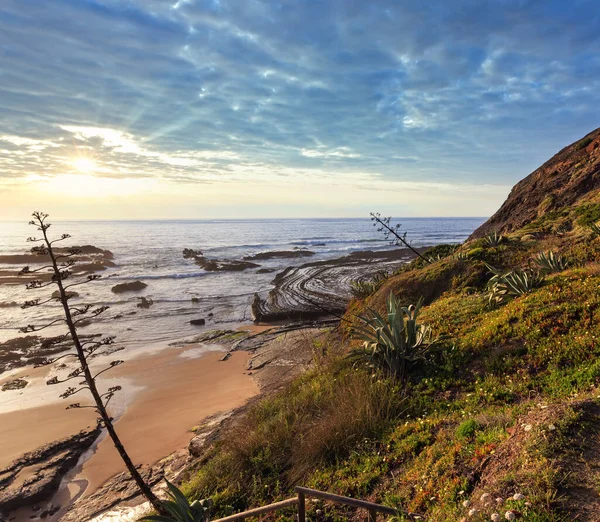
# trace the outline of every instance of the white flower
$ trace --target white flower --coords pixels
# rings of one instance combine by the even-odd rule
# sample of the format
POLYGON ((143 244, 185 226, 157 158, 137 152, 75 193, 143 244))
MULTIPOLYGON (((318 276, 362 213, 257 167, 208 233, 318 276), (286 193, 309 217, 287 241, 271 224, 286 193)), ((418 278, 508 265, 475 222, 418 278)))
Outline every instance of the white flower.
POLYGON ((523 427, 524 430, 528 432, 532 430, 532 425, 530 424, 524 424, 523 427))
POLYGON ((462 505, 466 508, 470 506, 470 504, 471 504, 469 500, 464 500, 466 501, 463 501, 462 505))
POLYGON ((468 514, 470 518, 471 517, 474 516, 478 511, 477 509, 471 509, 468 514))
POLYGON ((462 490, 458 492, 458 495, 463 495, 464 494, 464 490, 462 490))
POLYGON ((498 522, 502 519, 501 518, 500 514, 497 513, 493 513, 490 518, 494 522, 498 522))
POLYGON ((502 504, 504 501, 505 500, 501 497, 497 497, 495 500, 497 504, 502 504))
POLYGON ((480 498, 481 502, 485 503, 486 504, 490 501, 491 497, 492 496, 488 493, 483 493, 480 498))
POLYGON ((515 493, 513 496, 513 500, 517 501, 524 500, 525 498, 525 496, 519 493, 515 493))
POLYGON ((507 511, 505 514, 505 519, 508 520, 515 520, 516 518, 516 517, 515 513, 511 511, 507 511))
POLYGON ((524 506, 525 505, 526 507, 530 507, 533 505, 529 502, 525 502, 524 506))
POLYGON ((550 431, 554 431, 556 428, 557 427, 553 424, 549 424, 551 425, 548 425, 548 430, 550 431))

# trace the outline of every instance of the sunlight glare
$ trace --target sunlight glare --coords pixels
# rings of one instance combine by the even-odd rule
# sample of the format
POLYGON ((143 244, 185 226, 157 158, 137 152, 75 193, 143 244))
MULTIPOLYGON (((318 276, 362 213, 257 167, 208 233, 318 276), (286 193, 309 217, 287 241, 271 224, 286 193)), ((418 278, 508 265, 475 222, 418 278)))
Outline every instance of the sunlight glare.
POLYGON ((80 157, 72 160, 72 165, 79 171, 83 173, 88 173, 97 170, 97 166, 95 162, 88 158, 84 157, 80 157))

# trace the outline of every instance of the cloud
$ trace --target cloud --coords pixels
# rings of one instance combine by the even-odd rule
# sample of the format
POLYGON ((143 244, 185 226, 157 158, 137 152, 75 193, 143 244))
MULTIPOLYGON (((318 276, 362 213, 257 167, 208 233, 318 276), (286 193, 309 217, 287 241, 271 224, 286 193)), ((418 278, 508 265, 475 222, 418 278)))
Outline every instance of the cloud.
POLYGON ((55 0, 5 0, 0 8, 0 174, 2 181, 68 175, 77 156, 90 157, 98 166, 95 177, 149 179, 185 183, 244 183, 284 178, 325 179, 331 184, 356 182, 355 173, 366 173, 379 183, 430 184, 441 187, 510 186, 562 147, 598 125, 600 110, 600 44, 600 12, 591 0, 568 4, 558 0, 544 2, 459 0, 454 2, 332 0, 328 2, 207 0, 55 0))

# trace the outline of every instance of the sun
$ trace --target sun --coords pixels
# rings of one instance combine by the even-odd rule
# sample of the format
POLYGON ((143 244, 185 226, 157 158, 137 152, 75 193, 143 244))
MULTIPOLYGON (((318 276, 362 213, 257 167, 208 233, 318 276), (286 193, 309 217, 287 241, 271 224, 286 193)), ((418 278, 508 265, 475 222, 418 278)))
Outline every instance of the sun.
POLYGON ((80 172, 85 173, 89 173, 94 171, 98 168, 95 162, 88 158, 80 157, 75 159, 70 163, 80 172))

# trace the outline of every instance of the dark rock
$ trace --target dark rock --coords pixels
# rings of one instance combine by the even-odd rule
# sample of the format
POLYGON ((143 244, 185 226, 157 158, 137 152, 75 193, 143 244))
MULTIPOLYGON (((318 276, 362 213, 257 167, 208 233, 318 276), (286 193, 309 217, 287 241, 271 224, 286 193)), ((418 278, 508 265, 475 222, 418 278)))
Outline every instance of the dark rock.
POLYGON ((151 308, 149 307, 153 305, 153 301, 152 299, 148 299, 144 297, 140 297, 140 303, 137 304, 138 309, 139 308, 146 309, 151 308))
POLYGON ((7 382, 3 384, 1 390, 4 391, 16 390, 21 389, 27 386, 28 383, 29 382, 21 378, 18 378, 11 381, 7 382))
POLYGON ((287 251, 277 251, 263 252, 243 257, 244 260, 267 260, 275 258, 295 258, 310 257, 316 254, 314 252, 302 249, 287 251))
MULTIPOLYGON (((80 296, 79 295, 77 292, 68 290, 64 292, 66 293, 68 299, 76 297, 80 296)), ((52 297, 56 299, 58 299, 60 296, 60 292, 61 291, 57 290, 52 293, 52 297)))
POLYGON ((134 281, 130 282, 118 284, 112 287, 111 291, 114 293, 119 293, 135 291, 140 291, 147 287, 147 284, 140 281, 134 281))
MULTIPOLYGON (((15 510, 21 507, 28 506, 47 500, 56 492, 64 475, 75 466, 82 454, 89 449, 100 434, 100 428, 96 427, 48 444, 32 452, 26 454, 12 463, 6 468, 0 471, 0 511, 7 513, 15 510), (33 475, 24 480, 19 477, 27 474, 21 473, 28 468, 32 468, 33 475)), ((50 513, 51 509, 46 516, 50 515, 56 512, 50 513)))
POLYGON ((199 318, 201 319, 196 319, 190 320, 190 324, 195 325, 202 326, 206 324, 206 320, 203 318, 199 318))
POLYGON ((267 273, 271 273, 275 271, 277 269, 271 268, 261 268, 256 271, 256 273, 261 274, 267 273))
POLYGON ((183 258, 186 259, 190 258, 203 257, 203 253, 199 250, 187 249, 188 248, 184 249, 183 250, 183 258))

